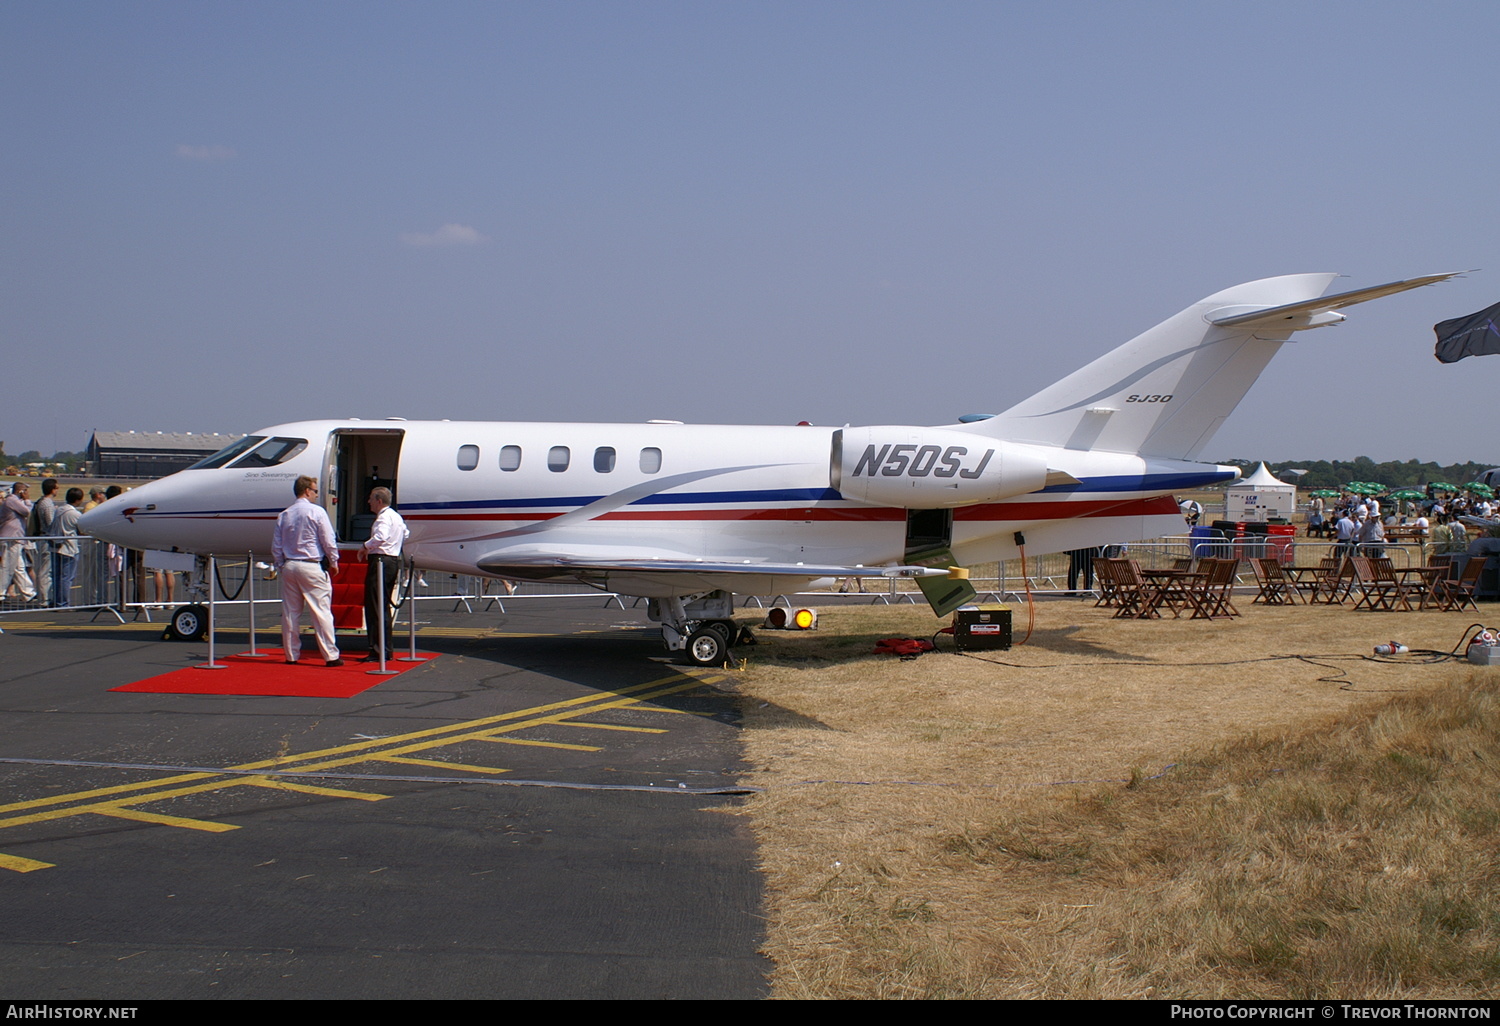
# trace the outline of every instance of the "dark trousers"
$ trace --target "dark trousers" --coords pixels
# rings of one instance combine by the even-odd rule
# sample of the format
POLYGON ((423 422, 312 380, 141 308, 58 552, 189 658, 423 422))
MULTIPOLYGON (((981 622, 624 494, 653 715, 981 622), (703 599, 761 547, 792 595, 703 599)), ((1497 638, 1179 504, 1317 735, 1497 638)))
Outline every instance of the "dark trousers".
POLYGON ((1092 590, 1094 571, 1093 562, 1099 550, 1095 547, 1085 549, 1069 550, 1068 587, 1069 592, 1078 590, 1079 579, 1081 574, 1084 584, 1084 590, 1092 590))
POLYGON ((378 652, 378 626, 383 620, 386 655, 390 656, 393 650, 392 634, 393 610, 390 601, 399 572, 399 558, 394 556, 373 555, 369 557, 365 581, 364 600, 366 630, 369 638, 369 648, 372 653, 378 652), (383 595, 379 577, 383 573, 383 595))

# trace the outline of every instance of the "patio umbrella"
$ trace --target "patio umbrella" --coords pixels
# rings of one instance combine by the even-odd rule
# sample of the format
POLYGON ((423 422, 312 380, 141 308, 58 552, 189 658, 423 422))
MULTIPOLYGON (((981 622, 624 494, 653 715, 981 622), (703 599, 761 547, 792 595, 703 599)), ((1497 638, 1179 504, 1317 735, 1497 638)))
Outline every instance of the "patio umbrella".
POLYGON ((1390 498, 1400 500, 1415 500, 1425 498, 1425 492, 1415 489, 1401 489, 1391 493, 1390 498))
POLYGON ((1489 485, 1476 481, 1472 481, 1461 486, 1466 490, 1472 493, 1488 498, 1494 498, 1494 491, 1489 485))
POLYGON ((1427 486, 1434 491, 1449 492, 1455 492, 1459 490, 1457 486, 1446 482, 1432 482, 1427 486))

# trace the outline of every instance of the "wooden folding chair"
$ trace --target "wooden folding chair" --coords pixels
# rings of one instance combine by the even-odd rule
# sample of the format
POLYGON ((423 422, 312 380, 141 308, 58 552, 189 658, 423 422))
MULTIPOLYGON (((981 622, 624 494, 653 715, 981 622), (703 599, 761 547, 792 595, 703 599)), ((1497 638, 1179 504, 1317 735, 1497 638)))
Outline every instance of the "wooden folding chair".
POLYGON ((1357 590, 1358 594, 1353 609, 1358 610, 1363 608, 1376 610, 1375 597, 1378 592, 1375 583, 1375 572, 1372 566, 1370 557, 1358 556, 1350 556, 1347 561, 1352 569, 1354 579, 1347 593, 1353 596, 1357 590))
POLYGON ((1235 586, 1239 560, 1232 558, 1222 559, 1205 559, 1200 562, 1200 569, 1207 569, 1207 574, 1192 618, 1228 618, 1240 615, 1232 602, 1232 590, 1235 586))
POLYGON ((1374 603, 1373 608, 1394 612, 1397 603, 1406 611, 1411 611, 1410 596, 1414 591, 1413 587, 1403 582, 1395 573, 1391 559, 1387 557, 1370 557, 1369 562, 1373 577, 1371 588, 1374 603))
POLYGON ((1474 595, 1487 561, 1486 556, 1474 556, 1469 559, 1461 575, 1456 578, 1446 578, 1438 580, 1435 587, 1435 596, 1441 610, 1448 611, 1470 607, 1478 610, 1474 595))
POLYGON ((1115 561, 1112 570, 1115 577, 1115 598, 1117 609, 1114 618, 1150 618, 1159 617, 1156 607, 1155 589, 1140 573, 1139 565, 1135 560, 1121 559, 1115 561))
POLYGON ((1115 566, 1119 560, 1106 557, 1099 557, 1094 560, 1095 581, 1097 586, 1098 598, 1094 607, 1114 607, 1116 603, 1116 583, 1115 566))
POLYGON ((1278 560, 1271 558, 1252 558, 1251 562, 1257 581, 1259 592, 1251 603, 1263 601, 1268 605, 1296 604, 1297 598, 1295 585, 1292 579, 1285 574, 1278 560))
POLYGON ((1344 559, 1340 556, 1329 556, 1321 559, 1311 582, 1312 587, 1309 597, 1309 602, 1323 601, 1329 605, 1339 600, 1339 586, 1341 582, 1344 559))

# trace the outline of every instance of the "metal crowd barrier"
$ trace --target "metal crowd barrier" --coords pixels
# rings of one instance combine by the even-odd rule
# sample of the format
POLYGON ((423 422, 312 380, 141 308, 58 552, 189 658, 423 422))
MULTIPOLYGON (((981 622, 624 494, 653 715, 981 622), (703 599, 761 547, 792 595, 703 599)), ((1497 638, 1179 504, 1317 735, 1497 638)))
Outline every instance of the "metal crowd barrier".
MULTIPOLYGON (((211 582, 204 562, 179 554, 141 554, 81 535, 65 606, 35 594, 38 584, 61 580, 63 569, 53 537, 0 541, 6 576, 0 614, 59 608, 151 620, 153 611, 170 611, 186 604, 208 604, 211 587, 214 604, 229 607, 247 605, 253 592, 256 605, 279 604, 279 591, 269 578, 269 557, 258 554, 215 559, 211 582), (174 559, 193 570, 161 568, 153 562, 174 559)), ((396 593, 400 607, 410 619, 420 603, 451 603, 454 612, 506 611, 506 603, 547 598, 590 599, 625 608, 643 601, 567 583, 502 582, 494 579, 432 570, 410 572, 405 566, 396 593)), ((1149 569, 1168 568, 1178 559, 1233 556, 1242 560, 1240 585, 1255 587, 1249 559, 1274 555, 1293 565, 1312 566, 1344 547, 1331 540, 1286 536, 1250 536, 1202 539, 1184 535, 1109 548, 1149 569)), ((1019 559, 973 566, 970 579, 982 601, 1004 601, 1030 594, 1067 595, 1070 557, 1064 552, 1026 558, 1024 577, 1019 559)), ((792 598, 840 597, 880 604, 922 603, 922 594, 911 579, 837 579, 826 588, 779 595, 737 595, 741 607, 792 604, 792 598)), ((1424 565, 1433 553, 1429 544, 1405 541, 1379 546, 1398 568, 1424 565)), ((1076 593, 1090 594, 1080 571, 1076 593)))
POLYGON ((0 541, 0 614, 59 608, 81 611, 113 610, 120 603, 122 586, 120 550, 91 537, 28 536, 0 541), (76 549, 76 556, 67 556, 68 549, 76 549))

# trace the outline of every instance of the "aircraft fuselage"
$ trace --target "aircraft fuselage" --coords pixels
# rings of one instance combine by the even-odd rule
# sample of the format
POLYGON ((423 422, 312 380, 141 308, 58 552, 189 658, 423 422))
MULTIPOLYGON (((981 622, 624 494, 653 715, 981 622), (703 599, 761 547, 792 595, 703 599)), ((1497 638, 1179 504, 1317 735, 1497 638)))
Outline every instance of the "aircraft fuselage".
MULTIPOLYGON (((524 578, 568 577, 636 595, 694 594, 724 582, 618 571, 607 576, 549 566, 548 557, 733 562, 748 564, 869 567, 899 563, 910 547, 909 509, 940 509, 936 522, 960 563, 1010 558, 1017 553, 1015 531, 1024 533, 1030 553, 1120 542, 1180 531, 1183 525, 1171 492, 1233 479, 1236 469, 1172 460, 1014 444, 942 428, 860 428, 548 423, 312 421, 274 426, 253 434, 266 441, 219 466, 185 471, 132 490, 89 513, 89 533, 135 547, 230 555, 269 552, 275 518, 292 500, 292 484, 300 474, 315 477, 342 542, 359 539, 368 488, 387 483, 412 534, 406 550, 423 569, 524 578), (1028 468, 1038 488, 993 501, 975 501, 961 490, 1002 465, 1028 468), (277 442, 306 444, 270 467, 252 456, 277 442), (1050 472, 1074 480, 1047 486, 1038 475, 1050 472), (872 493, 907 501, 900 506, 869 500, 872 493), (506 566, 503 575, 483 569, 480 563, 506 566)), ((740 593, 787 582, 734 580, 740 593)))

